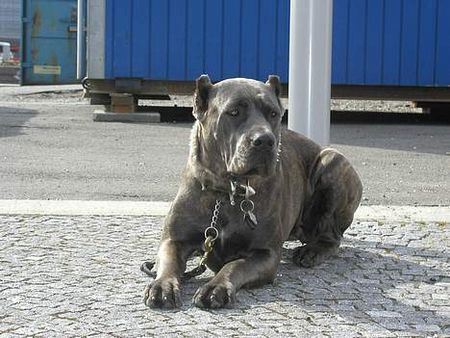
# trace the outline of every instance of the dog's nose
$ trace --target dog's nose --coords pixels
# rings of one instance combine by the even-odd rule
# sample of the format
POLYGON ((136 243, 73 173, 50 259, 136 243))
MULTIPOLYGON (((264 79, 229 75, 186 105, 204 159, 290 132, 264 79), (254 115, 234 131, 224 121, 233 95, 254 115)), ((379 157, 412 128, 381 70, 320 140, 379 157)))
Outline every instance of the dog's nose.
POLYGON ((265 133, 261 134, 258 134, 254 136, 252 142, 253 146, 258 147, 264 146, 267 147, 273 147, 275 143, 275 137, 270 133, 265 133))

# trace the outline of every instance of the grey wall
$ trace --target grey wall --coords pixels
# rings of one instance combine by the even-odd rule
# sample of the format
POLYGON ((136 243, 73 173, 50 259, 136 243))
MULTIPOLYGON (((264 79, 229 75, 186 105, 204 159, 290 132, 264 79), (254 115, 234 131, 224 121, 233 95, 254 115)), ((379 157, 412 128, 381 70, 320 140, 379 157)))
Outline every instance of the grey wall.
POLYGON ((20 38, 21 28, 21 1, 17 0, 0 0, 0 39, 11 39, 15 40, 20 38))

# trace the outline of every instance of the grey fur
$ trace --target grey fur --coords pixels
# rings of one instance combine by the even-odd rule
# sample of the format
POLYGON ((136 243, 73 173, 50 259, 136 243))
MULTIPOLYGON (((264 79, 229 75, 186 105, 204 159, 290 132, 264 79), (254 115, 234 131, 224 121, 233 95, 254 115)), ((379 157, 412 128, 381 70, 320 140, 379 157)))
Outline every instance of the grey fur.
POLYGON ((192 128, 190 153, 179 190, 165 223, 158 255, 158 267, 156 280, 145 289, 144 303, 151 307, 173 308, 180 305, 180 278, 186 267, 186 262, 193 252, 202 249, 204 230, 209 224, 216 198, 224 201, 218 223, 220 235, 206 264, 217 274, 196 292, 193 301, 196 306, 210 308, 229 307, 234 303, 236 293, 240 288, 257 286, 273 282, 280 260, 282 243, 289 239, 300 239, 305 245, 294 250, 293 260, 299 266, 310 267, 321 262, 328 256, 336 252, 344 232, 351 223, 361 198, 362 186, 358 175, 345 157, 332 148, 323 148, 306 137, 281 127, 283 108, 279 99, 280 83, 278 76, 270 76, 266 83, 248 79, 228 79, 212 85, 207 75, 202 75, 197 81, 193 113, 197 120, 192 128), (231 206, 228 199, 229 177, 237 177, 244 183, 247 179, 257 193, 253 198, 258 224, 255 230, 243 225, 241 213, 238 206, 231 206), (277 147, 281 140, 280 163, 276 163, 277 147))

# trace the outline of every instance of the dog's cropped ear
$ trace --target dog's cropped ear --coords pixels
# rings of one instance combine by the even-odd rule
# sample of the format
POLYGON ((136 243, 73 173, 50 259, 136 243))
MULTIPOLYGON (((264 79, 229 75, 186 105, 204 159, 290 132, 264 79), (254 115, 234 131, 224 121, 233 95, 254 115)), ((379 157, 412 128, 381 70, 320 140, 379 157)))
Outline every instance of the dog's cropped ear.
POLYGON ((196 119, 202 120, 208 108, 208 104, 209 96, 212 86, 213 86, 210 79, 208 75, 204 74, 196 79, 196 89, 194 95, 194 101, 193 114, 196 119))
POLYGON ((266 84, 270 86, 275 93, 277 97, 279 97, 281 92, 281 87, 280 80, 279 76, 275 75, 269 75, 268 79, 266 83, 266 84))

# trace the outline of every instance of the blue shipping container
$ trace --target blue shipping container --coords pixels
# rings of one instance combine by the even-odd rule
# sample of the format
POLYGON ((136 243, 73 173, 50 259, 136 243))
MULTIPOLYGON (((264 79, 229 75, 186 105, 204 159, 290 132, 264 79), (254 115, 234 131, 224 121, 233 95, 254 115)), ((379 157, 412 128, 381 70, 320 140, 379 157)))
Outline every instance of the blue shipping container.
POLYGON ((215 80, 239 76, 254 78, 266 78, 268 73, 277 73, 287 80, 288 30, 289 1, 285 0, 276 1, 270 0, 223 0, 117 1, 106 1, 106 33, 105 72, 106 78, 129 77, 141 77, 145 79, 176 80, 191 80, 206 72, 215 80))
MULTIPOLYGON (((139 78, 148 80, 190 81, 203 73, 208 73, 214 81, 237 76, 265 80, 268 74, 279 74, 286 83, 288 78, 289 0, 103 0, 105 24, 103 36, 98 41, 104 44, 98 51, 96 64, 89 66, 90 58, 95 58, 96 50, 89 50, 88 68, 96 76, 87 75, 92 78, 110 79, 123 78, 139 78)), ((450 86, 450 0, 334 0, 332 84, 356 85, 415 86, 450 86)), ((93 32, 98 40, 100 34, 93 32)))

